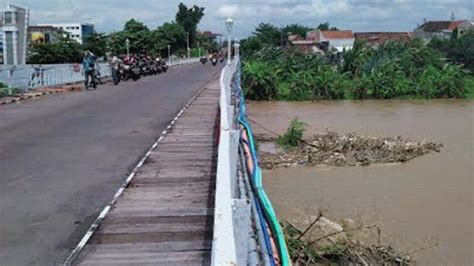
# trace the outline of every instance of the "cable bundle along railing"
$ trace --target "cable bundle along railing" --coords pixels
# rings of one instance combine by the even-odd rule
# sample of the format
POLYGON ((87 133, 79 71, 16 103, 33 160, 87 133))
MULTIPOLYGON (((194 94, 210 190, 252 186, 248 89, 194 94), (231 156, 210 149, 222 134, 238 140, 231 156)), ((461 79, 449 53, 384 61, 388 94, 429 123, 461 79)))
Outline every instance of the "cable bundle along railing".
POLYGON ((258 264, 267 265, 291 265, 282 229, 272 205, 263 187, 262 180, 262 172, 259 166, 255 140, 247 118, 245 100, 241 87, 240 64, 238 45, 235 46, 236 55, 233 61, 228 63, 222 71, 220 82, 221 87, 220 110, 220 127, 217 170, 213 249, 212 254, 212 265, 255 265, 255 253, 258 254, 258 264), (246 189, 244 193, 239 190, 246 189))

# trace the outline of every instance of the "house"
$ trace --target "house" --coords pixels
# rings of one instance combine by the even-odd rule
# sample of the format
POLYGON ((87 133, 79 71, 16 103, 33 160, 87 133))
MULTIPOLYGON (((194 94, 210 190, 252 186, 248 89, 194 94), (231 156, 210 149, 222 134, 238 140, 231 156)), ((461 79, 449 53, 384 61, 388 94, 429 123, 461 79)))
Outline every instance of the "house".
POLYGON ((412 33, 410 32, 356 32, 358 33, 354 33, 355 39, 358 40, 367 42, 367 43, 373 47, 377 47, 382 44, 388 41, 393 41, 406 42, 410 41, 412 37, 412 33))
POLYGON ((323 54, 330 51, 339 53, 345 50, 352 49, 355 39, 353 34, 351 30, 335 31, 327 31, 316 30, 312 31, 309 31, 304 38, 298 35, 290 35, 288 38, 288 46, 297 49, 307 52, 318 53, 323 54))
POLYGON ((210 31, 204 31, 200 32, 201 35, 213 41, 219 42, 222 36, 222 34, 216 33, 214 33, 210 31))
POLYGON ((338 31, 332 30, 328 31, 314 30, 316 31, 311 31, 307 33, 306 39, 314 41, 322 46, 327 46, 329 51, 341 52, 345 50, 349 50, 352 49, 355 41, 354 33, 350 30, 336 30, 338 31))
POLYGON ((428 21, 424 23, 418 27, 414 30, 414 37, 420 38, 427 43, 434 37, 443 38, 451 38, 454 34, 458 35, 455 37, 460 37, 465 34, 470 30, 474 30, 474 22, 471 20, 452 20, 448 21, 428 21))

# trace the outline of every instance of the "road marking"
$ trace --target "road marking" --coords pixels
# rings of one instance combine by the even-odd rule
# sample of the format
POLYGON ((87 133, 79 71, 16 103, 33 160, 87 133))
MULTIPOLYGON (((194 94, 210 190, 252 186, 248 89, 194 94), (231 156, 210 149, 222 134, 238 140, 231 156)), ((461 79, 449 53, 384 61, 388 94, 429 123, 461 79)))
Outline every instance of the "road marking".
MULTIPOLYGON (((121 186, 114 195, 113 199, 106 205, 99 215, 94 221, 76 247, 72 251, 67 258, 64 263, 65 266, 69 266, 72 265, 86 245, 100 224, 112 207, 116 202, 123 192, 128 186, 133 178, 137 173, 139 169, 157 147, 160 142, 162 142, 165 136, 169 132, 166 130, 164 130, 159 137, 148 150, 131 172, 121 186)), ((173 121, 176 122, 182 114, 197 98, 202 92, 209 88, 207 86, 217 78, 213 78, 195 93, 194 95, 182 109, 177 114, 169 125, 174 125, 173 121)))

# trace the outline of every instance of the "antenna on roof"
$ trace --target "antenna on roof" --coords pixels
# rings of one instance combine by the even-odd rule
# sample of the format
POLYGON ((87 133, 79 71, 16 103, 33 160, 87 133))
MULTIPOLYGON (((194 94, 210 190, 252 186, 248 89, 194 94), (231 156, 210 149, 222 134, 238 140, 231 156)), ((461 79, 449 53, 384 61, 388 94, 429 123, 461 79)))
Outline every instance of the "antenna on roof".
POLYGON ((454 21, 455 20, 455 16, 453 11, 451 14, 451 21, 454 21))

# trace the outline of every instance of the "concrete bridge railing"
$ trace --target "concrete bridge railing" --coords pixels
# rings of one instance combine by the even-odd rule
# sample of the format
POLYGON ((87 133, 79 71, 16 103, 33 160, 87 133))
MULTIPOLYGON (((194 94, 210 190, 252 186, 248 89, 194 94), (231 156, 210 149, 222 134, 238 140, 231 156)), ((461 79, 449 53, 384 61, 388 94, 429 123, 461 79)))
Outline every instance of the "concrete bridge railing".
POLYGON ((281 238, 281 230, 274 231, 280 227, 276 219, 268 220, 275 217, 271 204, 265 194, 261 185, 255 183, 255 176, 257 172, 261 178, 261 173, 258 167, 255 150, 246 144, 253 141, 253 136, 246 123, 245 102, 240 84, 240 64, 239 45, 235 44, 235 59, 228 63, 221 72, 220 81, 220 123, 216 180, 215 206, 213 238, 211 261, 212 265, 275 265, 276 261, 288 262, 288 260, 282 261, 280 254, 286 254, 286 243, 276 240, 277 236, 281 238), (281 252, 277 247, 282 247, 285 252, 281 252), (270 210, 270 215, 263 211, 270 210), (265 199, 261 201, 262 195, 265 199))
MULTIPOLYGON (((82 82, 84 81, 83 69, 82 64, 47 64, 43 65, 0 65, 0 81, 10 87, 18 88, 26 91, 41 87, 45 87, 54 86, 71 83, 82 82)), ((191 58, 189 59, 176 59, 167 63, 171 66, 175 66, 198 62, 200 58, 191 58)), ((105 63, 98 63, 98 69, 103 77, 107 77, 111 76, 111 68, 105 63)))

